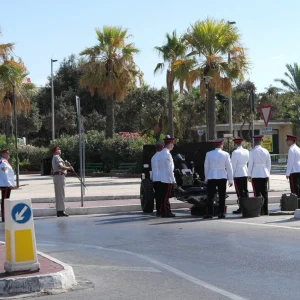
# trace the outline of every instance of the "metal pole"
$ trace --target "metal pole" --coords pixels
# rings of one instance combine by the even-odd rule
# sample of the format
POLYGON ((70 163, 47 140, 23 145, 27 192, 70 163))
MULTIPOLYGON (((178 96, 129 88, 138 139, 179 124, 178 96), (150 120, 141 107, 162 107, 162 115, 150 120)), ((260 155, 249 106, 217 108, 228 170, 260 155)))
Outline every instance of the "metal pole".
POLYGON ((206 92, 205 96, 206 96, 205 106, 206 116, 206 143, 209 139, 209 130, 208 109, 208 88, 209 80, 206 76, 205 80, 206 92))
MULTIPOLYGON (((230 85, 229 98, 229 131, 232 135, 233 133, 233 127, 232 110, 232 89, 230 85)), ((228 54, 228 64, 230 64, 230 51, 228 54)))
POLYGON ((54 116, 54 93, 53 76, 53 61, 51 58, 51 96, 52 112, 52 139, 54 142, 55 138, 55 133, 54 116))
POLYGON ((15 89, 15 85, 13 85, 13 106, 14 110, 15 128, 15 139, 16 157, 16 185, 19 186, 19 165, 18 152, 18 148, 17 131, 17 109, 16 104, 15 89))
MULTIPOLYGON (((86 136, 85 138, 84 126, 83 121, 84 121, 82 115, 81 117, 81 129, 83 134, 82 151, 82 159, 83 173, 82 180, 85 185, 85 140, 86 136)), ((83 189, 83 192, 85 196, 85 189, 83 189)))
POLYGON ((254 148, 254 137, 253 139, 254 135, 254 114, 253 110, 251 110, 251 114, 252 126, 252 148, 254 148))
POLYGON ((81 187, 81 207, 85 206, 84 205, 84 198, 83 200, 84 192, 83 173, 83 156, 82 137, 82 126, 80 108, 80 98, 76 96, 76 102, 77 116, 79 131, 79 151, 80 165, 80 169, 81 187))
MULTIPOLYGON (((232 135, 233 133, 233 127, 232 110, 232 89, 230 85, 229 100, 229 130, 232 135)), ((227 23, 229 26, 237 23, 234 21, 228 21, 227 23)), ((230 51, 228 54, 228 64, 230 64, 230 51)))

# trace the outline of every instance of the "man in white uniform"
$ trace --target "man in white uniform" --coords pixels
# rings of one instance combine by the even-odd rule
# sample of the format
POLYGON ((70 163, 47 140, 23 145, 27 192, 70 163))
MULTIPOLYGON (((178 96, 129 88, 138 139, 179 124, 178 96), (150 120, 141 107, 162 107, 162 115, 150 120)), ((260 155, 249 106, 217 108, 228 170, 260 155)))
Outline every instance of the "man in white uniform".
MULTIPOLYGON (((232 163, 233 171, 234 182, 235 188, 237 194, 237 198, 248 197, 248 190, 247 186, 248 180, 247 182, 248 176, 248 170, 247 166, 249 159, 249 152, 246 148, 245 150, 242 145, 243 139, 238 137, 233 139, 234 145, 235 143, 236 150, 233 151, 231 159, 232 163)), ((234 214, 238 214, 242 212, 240 207, 235 211, 233 211, 234 214)))
POLYGON ((271 165, 271 159, 268 150, 262 147, 262 143, 263 135, 257 135, 253 136, 254 140, 254 144, 255 146, 250 152, 248 168, 248 178, 252 183, 254 195, 256 197, 261 196, 264 198, 264 202, 262 210, 260 215, 268 215, 268 190, 267 185, 268 179, 270 175, 271 165))
POLYGON ((5 199, 9 199, 10 198, 11 190, 17 188, 15 185, 14 177, 14 173, 13 169, 8 161, 10 156, 9 153, 9 149, 5 149, 0 151, 0 178, 1 200, 1 212, 2 222, 6 221, 5 220, 4 212, 5 208, 5 199))
POLYGON ((205 161, 204 165, 205 171, 205 180, 207 183, 207 194, 208 192, 206 207, 206 215, 204 215, 204 218, 213 218, 213 201, 216 193, 216 189, 218 186, 219 202, 219 213, 218 218, 225 218, 225 210, 226 188, 226 184, 228 179, 230 188, 233 184, 233 174, 232 165, 230 159, 229 153, 223 151, 223 139, 218 139, 214 141, 215 149, 206 153, 205 161))
POLYGON ((286 173, 286 178, 289 179, 290 185, 291 193, 296 194, 300 199, 300 148, 296 145, 297 137, 291 135, 287 135, 287 139, 286 140, 289 147, 288 156, 287 168, 286 173))
POLYGON ((161 204, 160 211, 161 217, 176 217, 171 211, 169 199, 170 194, 172 185, 176 185, 176 181, 174 175, 174 164, 172 156, 170 152, 174 146, 174 138, 170 137, 171 136, 166 136, 164 140, 164 149, 159 152, 157 160, 157 171, 153 175, 153 181, 157 182, 156 187, 156 195, 157 201, 161 204))
POLYGON ((161 207, 161 205, 159 195, 159 188, 158 179, 160 179, 159 172, 158 161, 160 152, 164 147, 164 146, 163 142, 159 141, 160 142, 157 142, 155 146, 156 148, 156 153, 152 156, 151 161, 151 168, 150 179, 152 180, 155 193, 156 209, 156 216, 161 216, 161 211, 160 213, 161 207))

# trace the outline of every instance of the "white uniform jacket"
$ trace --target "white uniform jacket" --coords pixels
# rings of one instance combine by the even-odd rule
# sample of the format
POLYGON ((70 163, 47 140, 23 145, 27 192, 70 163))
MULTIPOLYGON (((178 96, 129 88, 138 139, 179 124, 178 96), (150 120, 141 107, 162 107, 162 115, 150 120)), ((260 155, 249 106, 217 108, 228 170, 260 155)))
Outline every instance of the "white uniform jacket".
POLYGON ((169 183, 175 183, 174 170, 174 164, 172 156, 170 153, 169 149, 165 148, 159 152, 155 153, 155 158, 156 162, 154 161, 156 165, 157 169, 153 171, 153 165, 152 168, 152 180, 155 182, 160 181, 158 182, 169 183))
POLYGON ((296 144, 292 144, 289 148, 288 155, 288 160, 287 165, 286 176, 290 176, 291 173, 299 173, 300 171, 300 149, 296 144))
POLYGON ((217 149, 210 151, 206 154, 204 167, 205 169, 205 181, 208 181, 210 179, 228 179, 229 183, 232 184, 233 182, 233 174, 232 165, 230 159, 229 153, 226 152, 219 148, 215 148, 217 149))
POLYGON ((3 187, 13 187, 15 186, 14 173, 14 172, 10 164, 6 159, 2 158, 0 158, 0 186, 3 187))
POLYGON ((248 169, 248 176, 254 178, 266 178, 270 176, 271 164, 271 160, 269 152, 264 148, 259 145, 257 145, 250 151, 248 169))
POLYGON ((241 146, 240 146, 235 150, 233 151, 231 159, 232 163, 233 171, 233 176, 234 178, 241 177, 247 177, 248 175, 248 170, 247 166, 249 159, 249 151, 241 146))
POLYGON ((156 179, 159 178, 159 173, 158 175, 159 170, 158 165, 158 161, 159 153, 161 152, 157 152, 152 156, 151 161, 151 167, 152 171, 150 173, 150 178, 153 182, 158 180, 156 179), (153 179, 155 178, 156 180, 153 179))

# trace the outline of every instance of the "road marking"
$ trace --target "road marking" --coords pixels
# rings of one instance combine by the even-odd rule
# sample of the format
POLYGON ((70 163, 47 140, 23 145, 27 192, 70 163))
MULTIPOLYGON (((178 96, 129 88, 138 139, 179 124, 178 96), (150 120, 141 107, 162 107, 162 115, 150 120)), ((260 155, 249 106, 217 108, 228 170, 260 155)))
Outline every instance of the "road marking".
POLYGON ((294 230, 300 230, 300 227, 295 227, 287 226, 277 225, 261 223, 244 222, 233 221, 229 220, 219 220, 217 221, 225 223, 242 224, 256 226, 270 227, 275 228, 291 229, 294 230))
POLYGON ((116 266, 108 266, 92 265, 76 264, 72 264, 70 263, 68 264, 74 267, 86 267, 91 268, 91 267, 99 269, 107 270, 120 271, 141 272, 150 272, 161 273, 161 271, 157 269, 150 267, 134 267, 116 266))
MULTIPOLYGON (((79 247, 86 248, 92 248, 100 250, 117 252, 132 255, 141 259, 149 262, 178 276, 179 277, 191 282, 197 285, 212 291, 219 294, 227 297, 232 300, 249 300, 240 296, 227 291, 197 278, 187 274, 179 270, 161 262, 143 255, 135 253, 130 251, 112 248, 105 248, 100 246, 83 244, 76 244, 59 242, 59 244, 63 244, 69 246, 79 247)), ((49 243, 42 241, 42 244, 46 245, 49 243)), ((48 246, 51 246, 50 242, 48 246)))

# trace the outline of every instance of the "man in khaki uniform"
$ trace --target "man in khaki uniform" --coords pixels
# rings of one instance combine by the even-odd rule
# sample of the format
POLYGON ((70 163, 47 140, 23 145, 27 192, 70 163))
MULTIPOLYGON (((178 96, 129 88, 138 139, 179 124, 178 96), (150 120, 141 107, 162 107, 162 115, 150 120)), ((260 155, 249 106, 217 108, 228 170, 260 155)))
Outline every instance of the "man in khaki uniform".
POLYGON ((68 217, 68 214, 65 213, 65 207, 64 203, 65 195, 65 177, 67 174, 67 170, 73 170, 73 167, 68 162, 64 162, 62 158, 60 157, 61 153, 60 147, 56 146, 51 150, 53 154, 52 163, 53 174, 53 178, 55 193, 55 194, 57 217, 68 217))

